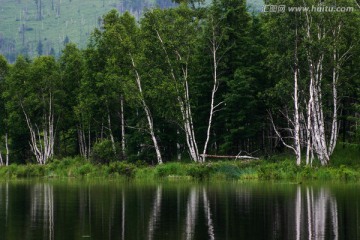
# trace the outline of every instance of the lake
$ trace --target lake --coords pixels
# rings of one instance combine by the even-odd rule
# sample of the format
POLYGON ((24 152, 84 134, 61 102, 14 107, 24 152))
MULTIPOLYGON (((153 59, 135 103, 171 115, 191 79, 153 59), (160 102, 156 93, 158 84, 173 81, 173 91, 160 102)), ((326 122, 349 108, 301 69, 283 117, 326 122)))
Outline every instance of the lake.
POLYGON ((315 184, 255 183, 237 183, 223 182, 211 184, 189 183, 133 183, 102 180, 105 183, 93 183, 70 180, 45 182, 31 181, 0 182, 0 239, 140 239, 218 239, 222 240, 231 239, 360 239, 360 186, 352 184, 315 184))

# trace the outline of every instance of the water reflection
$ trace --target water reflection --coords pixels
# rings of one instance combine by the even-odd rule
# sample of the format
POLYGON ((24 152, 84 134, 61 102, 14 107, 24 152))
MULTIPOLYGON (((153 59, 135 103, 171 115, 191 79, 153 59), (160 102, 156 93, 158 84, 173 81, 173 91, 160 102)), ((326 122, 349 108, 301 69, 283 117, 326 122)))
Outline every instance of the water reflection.
POLYGON ((80 239, 84 238, 99 239, 158 239, 179 239, 183 240, 198 239, 317 239, 359 239, 360 224, 358 203, 360 199, 359 195, 350 195, 360 191, 360 187, 340 194, 330 187, 323 187, 292 185, 283 186, 266 184, 217 186, 201 185, 134 185, 130 184, 104 185, 77 185, 42 183, 22 184, 1 183, 0 188, 0 239, 80 239))
POLYGON ((295 220, 296 224, 296 239, 339 239, 338 212, 337 203, 334 196, 333 196, 328 188, 323 187, 316 191, 312 188, 308 187, 304 189, 297 187, 295 204, 296 208, 295 220), (330 229, 333 231, 325 232, 330 229))
POLYGON ((43 227, 43 239, 47 239, 51 240, 54 239, 54 197, 53 186, 44 183, 42 184, 34 184, 31 189, 30 194, 31 194, 30 209, 31 227, 34 228, 42 223, 43 227))
POLYGON ((162 194, 162 190, 161 186, 158 186, 154 198, 153 206, 152 211, 150 217, 148 231, 148 239, 150 240, 154 239, 153 237, 156 225, 159 220, 160 216, 161 208, 162 194))

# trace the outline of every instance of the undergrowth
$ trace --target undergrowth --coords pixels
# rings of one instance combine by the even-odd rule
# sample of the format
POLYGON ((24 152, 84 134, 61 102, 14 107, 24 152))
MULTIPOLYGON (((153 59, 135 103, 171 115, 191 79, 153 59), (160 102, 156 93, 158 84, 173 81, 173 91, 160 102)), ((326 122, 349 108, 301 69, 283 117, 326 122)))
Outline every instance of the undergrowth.
POLYGON ((304 165, 297 166, 293 157, 285 156, 272 157, 265 160, 247 160, 209 161, 203 164, 187 162, 171 162, 155 166, 149 166, 140 161, 134 163, 122 162, 111 162, 107 164, 99 164, 88 161, 80 157, 59 159, 55 159, 44 165, 31 164, 25 165, 18 165, 14 164, 0 167, 0 178, 12 179, 17 178, 114 178, 142 180, 169 180, 178 179, 208 181, 267 180, 284 180, 301 182, 304 181, 327 181, 331 180, 350 181, 360 181, 360 148, 356 145, 352 146, 339 144, 328 166, 321 166, 318 162, 314 161, 312 166, 304 165))

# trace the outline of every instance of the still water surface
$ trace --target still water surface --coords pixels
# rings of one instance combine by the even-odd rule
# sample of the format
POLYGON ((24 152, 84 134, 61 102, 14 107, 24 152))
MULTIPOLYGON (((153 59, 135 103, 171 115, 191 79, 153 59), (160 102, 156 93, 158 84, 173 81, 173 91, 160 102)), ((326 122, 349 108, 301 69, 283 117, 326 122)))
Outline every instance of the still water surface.
POLYGON ((360 185, 304 185, 272 183, 258 183, 254 184, 232 183, 204 184, 178 183, 146 184, 109 182, 101 183, 67 182, 0 182, 0 239, 126 239, 152 239, 156 240, 169 239, 296 239, 360 239, 360 185))

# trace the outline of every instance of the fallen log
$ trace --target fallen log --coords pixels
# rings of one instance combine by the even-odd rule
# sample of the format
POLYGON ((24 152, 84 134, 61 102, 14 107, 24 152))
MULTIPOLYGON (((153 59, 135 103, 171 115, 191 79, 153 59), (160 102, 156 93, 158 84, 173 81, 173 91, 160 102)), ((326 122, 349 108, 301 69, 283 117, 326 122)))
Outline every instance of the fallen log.
POLYGON ((202 154, 200 155, 203 159, 205 155, 206 158, 226 158, 231 159, 229 158, 240 159, 250 159, 257 160, 260 158, 250 156, 242 155, 233 156, 225 155, 214 155, 202 154))

